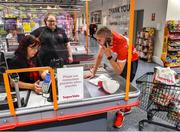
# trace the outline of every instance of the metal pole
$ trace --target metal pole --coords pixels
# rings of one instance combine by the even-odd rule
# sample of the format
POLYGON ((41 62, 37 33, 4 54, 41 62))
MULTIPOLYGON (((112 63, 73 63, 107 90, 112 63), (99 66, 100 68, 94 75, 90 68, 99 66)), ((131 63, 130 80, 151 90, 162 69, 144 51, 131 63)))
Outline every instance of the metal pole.
POLYGON ((130 81, 130 77, 131 71, 130 73, 131 69, 131 65, 132 51, 133 36, 134 26, 134 1, 136 0, 130 0, 130 17, 129 32, 129 39, 128 54, 128 65, 127 70, 126 85, 126 91, 125 100, 128 100, 129 98, 130 81))
POLYGON ((13 79, 13 80, 16 93, 17 100, 18 106, 18 108, 22 107, 20 95, 19 88, 18 84, 19 80, 20 79, 17 78, 13 79))
POLYGON ((76 33, 77 27, 77 12, 74 12, 74 33, 76 33))
POLYGON ((88 0, 86 0, 86 49, 88 54, 88 24, 89 26, 88 21, 88 16, 89 12, 88 5, 88 0))

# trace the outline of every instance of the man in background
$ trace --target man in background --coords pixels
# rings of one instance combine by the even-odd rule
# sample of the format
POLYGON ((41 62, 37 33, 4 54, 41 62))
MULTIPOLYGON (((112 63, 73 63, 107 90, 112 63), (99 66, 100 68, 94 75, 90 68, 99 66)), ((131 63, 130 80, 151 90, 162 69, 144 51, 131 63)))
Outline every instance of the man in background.
POLYGON ((94 38, 94 34, 96 33, 97 29, 97 24, 95 24, 94 20, 89 26, 89 32, 91 37, 94 38))

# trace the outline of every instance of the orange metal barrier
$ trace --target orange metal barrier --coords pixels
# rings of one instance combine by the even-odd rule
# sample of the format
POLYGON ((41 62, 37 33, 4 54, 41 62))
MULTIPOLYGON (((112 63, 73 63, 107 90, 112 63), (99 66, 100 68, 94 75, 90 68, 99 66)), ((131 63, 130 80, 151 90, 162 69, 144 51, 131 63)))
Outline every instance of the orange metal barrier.
POLYGON ((129 98, 130 81, 130 77, 131 71, 130 73, 131 69, 131 65, 132 51, 133 36, 134 26, 134 8, 135 0, 130 0, 130 17, 129 32, 129 40, 128 55, 128 65, 127 70, 126 85, 126 91, 125 100, 128 100, 129 98))
MULTIPOLYGON (((41 67, 37 68, 27 68, 21 69, 7 70, 6 73, 3 74, 5 85, 6 83, 5 88, 6 90, 8 103, 11 115, 14 116, 16 116, 16 114, 13 103, 11 94, 10 85, 9 81, 8 74, 12 73, 27 72, 38 71, 49 70, 52 82, 53 100, 54 111, 56 111, 58 108, 57 98, 56 93, 57 93, 56 88, 55 78, 53 69, 49 67, 41 67)), ((132 106, 136 106, 139 105, 139 101, 129 105, 117 106, 112 108, 108 107, 106 109, 102 110, 93 111, 81 113, 79 113, 76 115, 68 115, 64 116, 54 117, 47 119, 42 119, 30 122, 31 121, 20 122, 17 124, 11 124, 4 126, 0 126, 0 130, 3 130, 17 127, 18 126, 23 126, 41 123, 46 122, 54 121, 58 120, 62 120, 74 118, 96 114, 97 114, 109 111, 115 110, 132 106)), ((134 23, 134 0, 130 0, 130 15, 129 40, 128 60, 127 76, 126 83, 126 91, 125 100, 128 100, 129 98, 130 79, 131 64, 131 60, 132 54, 131 56, 132 50, 133 33, 134 23)), ((88 8, 88 0, 86 0, 86 48, 88 49, 88 8)))
POLYGON ((89 9, 88 4, 89 6, 88 1, 89 0, 86 0, 86 49, 88 54, 88 45, 89 47, 88 43, 88 39, 89 25, 88 21, 89 19, 89 9))
POLYGON ((16 114, 14 106, 12 99, 10 85, 9 81, 8 74, 15 73, 27 72, 40 71, 48 70, 50 73, 51 78, 52 82, 52 86, 53 98, 53 102, 54 110, 57 110, 58 108, 57 97, 56 92, 57 94, 56 87, 55 78, 54 74, 54 70, 52 68, 48 67, 37 67, 33 68, 27 68, 19 69, 5 70, 7 71, 3 74, 5 85, 5 87, 7 95, 7 99, 9 107, 10 112, 12 116, 16 116, 16 114))
POLYGON ((31 125, 44 123, 49 122, 60 121, 69 119, 78 118, 84 117, 87 116, 99 114, 104 113, 110 111, 118 110, 123 109, 128 107, 132 107, 137 106, 139 105, 139 101, 135 101, 135 102, 129 104, 119 105, 112 107, 107 106, 106 108, 97 110, 89 111, 87 111, 79 113, 72 114, 62 115, 58 115, 55 117, 51 117, 43 119, 27 121, 19 122, 16 124, 12 123, 14 124, 9 124, 1 126, 0 127, 0 131, 2 130, 6 130, 13 129, 17 127, 19 127, 31 125))

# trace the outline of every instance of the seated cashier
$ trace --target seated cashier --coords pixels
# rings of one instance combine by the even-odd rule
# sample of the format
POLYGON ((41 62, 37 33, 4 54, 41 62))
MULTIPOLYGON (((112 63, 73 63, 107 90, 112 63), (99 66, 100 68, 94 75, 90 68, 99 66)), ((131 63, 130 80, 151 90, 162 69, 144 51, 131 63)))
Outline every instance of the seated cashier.
MULTIPOLYGON (((15 52, 15 56, 10 60, 8 61, 9 69, 13 69, 28 68, 36 67, 40 64, 38 64, 38 60, 36 57, 37 54, 40 47, 40 41, 33 36, 31 35, 26 35, 20 42, 19 46, 18 47, 15 52)), ((29 89, 34 91, 37 93, 38 93, 42 92, 42 88, 38 85, 40 80, 44 78, 47 72, 48 71, 44 71, 38 72, 39 71, 35 72, 30 72, 18 73, 19 77, 19 82, 18 84, 20 89, 29 89)))

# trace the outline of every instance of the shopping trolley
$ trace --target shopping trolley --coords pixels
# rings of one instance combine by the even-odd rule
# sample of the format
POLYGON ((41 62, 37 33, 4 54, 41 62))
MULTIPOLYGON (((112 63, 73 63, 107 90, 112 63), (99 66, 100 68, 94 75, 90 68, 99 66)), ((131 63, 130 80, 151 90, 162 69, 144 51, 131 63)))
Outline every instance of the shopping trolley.
POLYGON ((154 73, 152 72, 148 72, 136 80, 137 87, 139 88, 141 92, 140 97, 141 103, 140 108, 146 111, 147 111, 147 119, 141 120, 139 123, 139 128, 140 132, 144 127, 144 123, 147 123, 162 126, 168 128, 174 129, 176 130, 180 130, 180 85, 169 85, 163 84, 154 80, 154 73))

